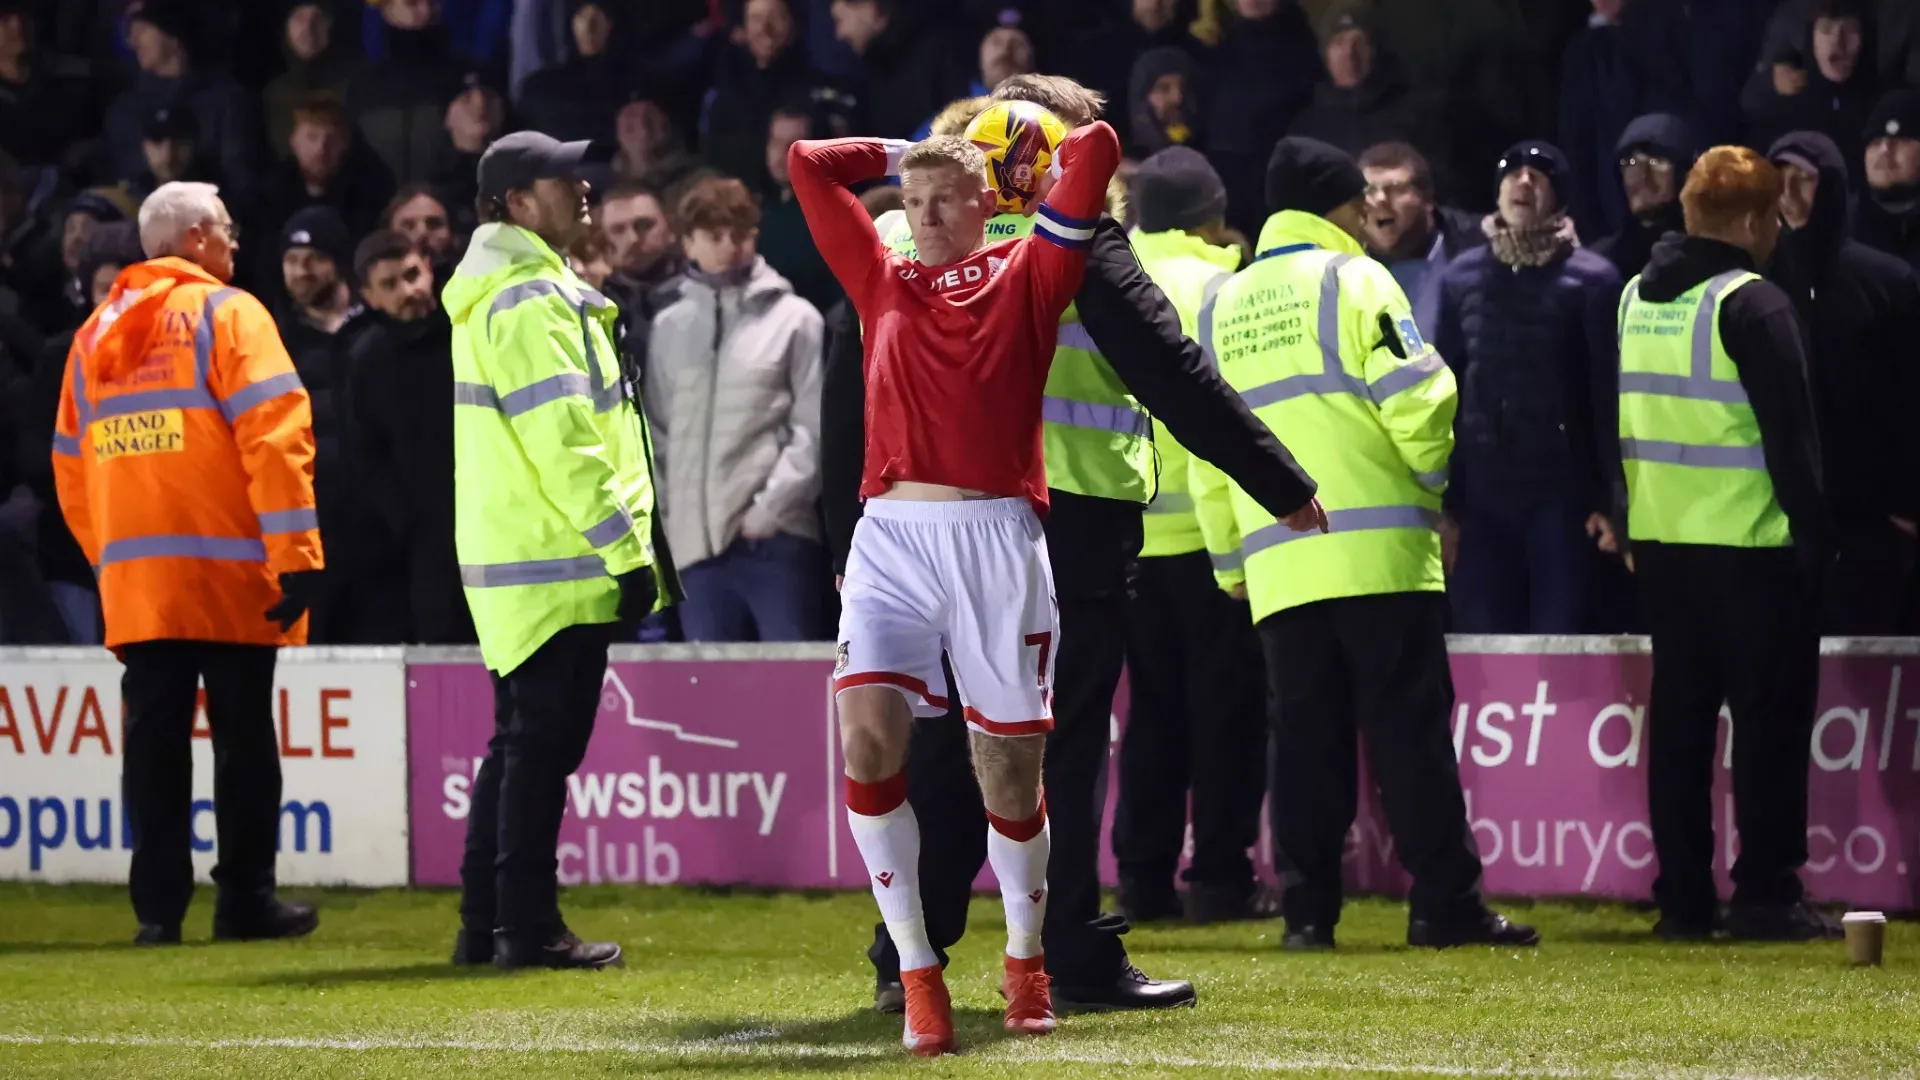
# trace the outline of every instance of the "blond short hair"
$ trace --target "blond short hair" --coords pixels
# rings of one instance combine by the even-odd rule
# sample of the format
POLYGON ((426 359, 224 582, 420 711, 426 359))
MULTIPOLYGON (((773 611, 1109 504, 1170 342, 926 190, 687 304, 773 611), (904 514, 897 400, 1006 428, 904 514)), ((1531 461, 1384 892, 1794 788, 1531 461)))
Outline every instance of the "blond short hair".
POLYGON ((930 125, 930 133, 938 135, 962 135, 974 119, 994 103, 990 96, 981 96, 961 99, 951 102, 935 116, 930 125))
POLYGON ((1075 128, 1087 125, 1100 118, 1106 103, 1104 95, 1065 76, 1036 74, 1018 74, 1005 79, 993 89, 991 96, 994 101, 1022 101, 1036 104, 1053 113, 1069 126, 1075 128))
POLYGON ((960 135, 933 135, 911 146, 902 155, 898 170, 903 174, 909 170, 948 165, 956 166, 968 173, 985 178, 986 160, 982 150, 960 135))

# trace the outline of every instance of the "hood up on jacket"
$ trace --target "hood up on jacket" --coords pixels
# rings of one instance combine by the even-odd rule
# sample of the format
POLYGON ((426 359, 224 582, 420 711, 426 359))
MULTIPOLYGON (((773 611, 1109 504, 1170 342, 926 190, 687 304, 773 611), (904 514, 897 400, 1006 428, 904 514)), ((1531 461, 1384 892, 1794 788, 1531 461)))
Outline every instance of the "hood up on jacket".
POLYGON ((1690 126, 1681 117, 1668 113, 1651 113, 1637 117, 1626 126, 1616 143, 1615 152, 1623 155, 1632 150, 1644 147, 1673 162, 1676 174, 1682 182, 1697 158, 1698 154, 1690 126))
POLYGON ((1800 131, 1780 137, 1768 151, 1768 159, 1778 166, 1794 166, 1816 172, 1819 178, 1813 206, 1806 226, 1785 233, 1780 241, 1784 253, 1809 257, 1820 265, 1831 259, 1848 240, 1848 194, 1849 172, 1842 152, 1832 139, 1820 132, 1800 131))
POLYGON ((1131 143, 1149 153, 1175 145, 1193 143, 1197 98, 1194 92, 1194 70, 1192 58, 1183 49, 1167 46, 1151 49, 1141 54, 1132 67, 1129 82, 1128 101, 1131 143), (1155 115, 1148 98, 1158 80, 1169 75, 1180 75, 1184 89, 1180 122, 1171 125, 1164 123, 1155 115))

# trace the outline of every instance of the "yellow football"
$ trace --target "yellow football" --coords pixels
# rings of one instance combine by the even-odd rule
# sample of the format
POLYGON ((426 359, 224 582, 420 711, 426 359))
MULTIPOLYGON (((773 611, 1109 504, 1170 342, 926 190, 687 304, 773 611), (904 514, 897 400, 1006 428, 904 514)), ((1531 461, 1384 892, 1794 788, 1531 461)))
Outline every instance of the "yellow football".
POLYGON ((998 102, 979 114, 968 126, 964 136, 985 153, 988 181, 995 193, 1000 213, 1026 213, 1036 199, 1041 181, 1053 164, 1053 157, 1068 127, 1051 112, 1030 102, 998 102))

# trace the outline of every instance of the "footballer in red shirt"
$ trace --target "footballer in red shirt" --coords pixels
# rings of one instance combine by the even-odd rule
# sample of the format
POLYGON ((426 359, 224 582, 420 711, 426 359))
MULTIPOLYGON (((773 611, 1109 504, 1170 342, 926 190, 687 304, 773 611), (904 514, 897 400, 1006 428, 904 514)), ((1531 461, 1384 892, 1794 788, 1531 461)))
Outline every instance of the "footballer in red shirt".
POLYGON ((954 1048, 950 1008, 939 962, 928 940, 919 899, 919 835, 903 773, 912 718, 947 712, 940 658, 946 653, 962 703, 989 820, 988 853, 1006 905, 1008 943, 1003 975, 1008 1029, 1042 1035, 1055 1027, 1039 938, 1045 910, 1048 833, 1040 782, 1045 735, 1052 725, 1049 686, 1058 624, 1044 534, 1047 488, 1041 444, 1042 398, 1060 317, 1080 287, 1089 243, 1121 150, 1113 129, 1096 121, 1049 145, 1059 122, 1032 104, 1010 103, 989 111, 1006 146, 1003 162, 1036 163, 1046 150, 1060 168, 1040 183, 1032 235, 989 245, 984 231, 998 204, 982 150, 962 137, 936 136, 915 145, 860 139, 798 142, 789 151, 789 173, 816 245, 846 291, 865 328, 866 442, 861 495, 866 501, 845 571, 835 682, 845 763, 847 814, 884 920, 899 952, 907 1009, 904 1044, 916 1054, 941 1054, 954 1048), (918 260, 889 253, 850 186, 897 173, 918 260))

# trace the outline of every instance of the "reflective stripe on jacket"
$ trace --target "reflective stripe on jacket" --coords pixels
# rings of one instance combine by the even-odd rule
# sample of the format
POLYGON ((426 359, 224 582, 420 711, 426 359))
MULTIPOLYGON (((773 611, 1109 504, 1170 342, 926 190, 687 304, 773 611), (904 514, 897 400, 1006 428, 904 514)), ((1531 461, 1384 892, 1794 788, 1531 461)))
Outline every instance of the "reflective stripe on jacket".
MULTIPOLYGON (((1217 247, 1181 230, 1145 234, 1136 230, 1128 237, 1143 269, 1167 297, 1179 315, 1183 332, 1189 337, 1196 336, 1200 312, 1238 267, 1242 255, 1237 247, 1217 247)), ((1156 417, 1153 444, 1160 457, 1159 488, 1144 515, 1142 557, 1172 556, 1202 550, 1206 546, 1190 491, 1189 471, 1193 457, 1156 417)), ((1216 568, 1239 565, 1238 550, 1211 552, 1216 568)))
POLYGON ((129 266, 118 276, 108 299, 78 331, 69 354, 51 452, 62 513, 99 577, 108 647, 164 638, 272 645, 305 644, 306 622, 285 633, 263 614, 279 600, 278 574, 319 569, 324 565, 315 506, 310 403, 270 315, 257 299, 182 259, 166 257, 129 266))
POLYGON ((454 402, 420 404, 455 409, 455 537, 460 573, 486 664, 499 674, 513 671, 561 628, 616 621, 619 600, 618 575, 657 564, 650 534, 654 504, 644 419, 625 389, 612 335, 618 309, 586 285, 539 236, 509 224, 489 224, 478 229, 443 295, 453 327, 454 402))
POLYGON ((1201 318, 1200 339, 1216 358, 1222 375, 1262 420, 1284 436, 1303 468, 1316 479, 1331 533, 1293 533, 1204 462, 1193 467, 1195 500, 1231 506, 1232 533, 1221 535, 1224 513, 1202 513, 1200 520, 1212 551, 1238 540, 1245 557, 1245 578, 1255 619, 1323 599, 1387 593, 1444 590, 1437 525, 1453 438, 1457 385, 1441 358, 1418 334, 1408 301, 1390 273, 1339 228, 1316 216, 1288 211, 1271 216, 1262 232, 1257 260, 1222 287, 1201 318))

